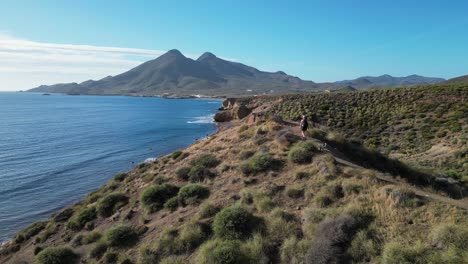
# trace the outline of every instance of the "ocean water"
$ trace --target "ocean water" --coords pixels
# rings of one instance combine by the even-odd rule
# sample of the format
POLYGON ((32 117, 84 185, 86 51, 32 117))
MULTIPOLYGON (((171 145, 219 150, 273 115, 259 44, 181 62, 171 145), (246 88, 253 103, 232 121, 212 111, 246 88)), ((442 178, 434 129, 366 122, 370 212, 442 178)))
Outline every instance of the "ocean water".
POLYGON ((128 170, 147 159, 156 157, 183 148, 215 131, 212 117, 221 102, 217 100, 203 100, 144 98, 116 96, 70 96, 54 94, 49 96, 32 93, 0 93, 0 242, 11 238, 13 234, 35 221, 49 217, 52 213, 83 198, 87 193, 98 188, 119 172, 128 170))

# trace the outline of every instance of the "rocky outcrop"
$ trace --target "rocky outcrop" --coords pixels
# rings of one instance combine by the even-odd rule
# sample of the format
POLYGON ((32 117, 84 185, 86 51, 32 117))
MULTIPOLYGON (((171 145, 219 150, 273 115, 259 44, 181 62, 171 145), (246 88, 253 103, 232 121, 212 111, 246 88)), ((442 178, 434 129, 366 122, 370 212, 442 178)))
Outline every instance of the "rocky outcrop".
POLYGON ((213 119, 217 122, 228 122, 234 120, 238 120, 242 119, 250 114, 252 110, 246 106, 244 105, 234 105, 233 107, 228 110, 225 110, 216 114, 213 119))

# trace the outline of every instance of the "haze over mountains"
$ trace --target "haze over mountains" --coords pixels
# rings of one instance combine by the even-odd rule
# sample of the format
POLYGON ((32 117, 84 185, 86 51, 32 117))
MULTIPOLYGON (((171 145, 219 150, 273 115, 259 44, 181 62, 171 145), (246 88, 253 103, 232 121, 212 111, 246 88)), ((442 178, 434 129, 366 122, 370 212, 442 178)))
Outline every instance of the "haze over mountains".
POLYGON ((442 79, 412 75, 405 77, 393 77, 389 75, 384 75, 377 77, 361 77, 354 80, 349 80, 332 83, 316 83, 312 81, 307 81, 280 71, 274 72, 265 72, 243 64, 222 59, 209 52, 204 53, 196 60, 186 57, 178 51, 174 49, 153 60, 144 63, 124 73, 114 76, 109 76, 98 81, 90 80, 80 83, 70 83, 50 85, 42 85, 28 91, 35 92, 106 95, 138 95, 149 96, 162 95, 185 96, 195 95, 214 96, 235 96, 280 93, 310 92, 324 90, 344 90, 351 91, 357 89, 365 89, 375 87, 389 87, 422 84, 432 84, 446 81, 442 79))

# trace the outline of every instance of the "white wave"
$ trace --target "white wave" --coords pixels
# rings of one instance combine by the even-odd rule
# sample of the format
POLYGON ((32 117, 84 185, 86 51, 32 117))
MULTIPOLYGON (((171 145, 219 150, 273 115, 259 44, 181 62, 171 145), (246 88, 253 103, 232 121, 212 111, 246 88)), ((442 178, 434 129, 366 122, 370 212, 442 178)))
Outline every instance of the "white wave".
POLYGON ((157 158, 148 158, 143 162, 145 163, 149 163, 153 162, 157 160, 157 158))
POLYGON ((192 124, 204 124, 213 123, 214 121, 214 114, 212 114, 212 115, 196 117, 192 120, 187 121, 187 123, 192 124))

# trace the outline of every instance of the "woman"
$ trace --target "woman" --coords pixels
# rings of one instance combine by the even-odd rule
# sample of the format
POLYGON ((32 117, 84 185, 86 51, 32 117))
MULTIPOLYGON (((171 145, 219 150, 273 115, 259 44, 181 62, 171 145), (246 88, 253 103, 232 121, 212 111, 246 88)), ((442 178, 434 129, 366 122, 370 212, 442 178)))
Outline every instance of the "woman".
POLYGON ((303 140, 304 139, 306 138, 305 134, 305 130, 306 132, 308 128, 308 124, 307 117, 304 115, 302 115, 302 118, 300 122, 300 126, 302 135, 303 140))

